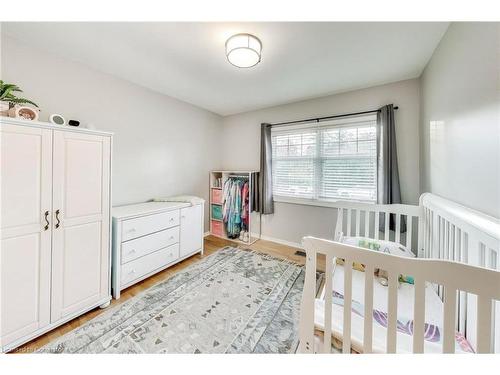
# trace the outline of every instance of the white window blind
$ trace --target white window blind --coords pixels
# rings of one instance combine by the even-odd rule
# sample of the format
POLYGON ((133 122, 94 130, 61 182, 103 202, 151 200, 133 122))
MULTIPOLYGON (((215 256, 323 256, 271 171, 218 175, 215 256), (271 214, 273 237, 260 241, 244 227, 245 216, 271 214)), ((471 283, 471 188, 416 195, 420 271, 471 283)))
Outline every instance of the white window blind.
POLYGON ((344 200, 351 200, 376 202, 377 190, 376 118, 375 114, 369 116, 345 118, 341 120, 302 125, 284 126, 277 127, 272 129, 272 145, 273 161, 272 165, 273 181, 273 194, 277 197, 288 197, 300 199, 321 201, 344 200))

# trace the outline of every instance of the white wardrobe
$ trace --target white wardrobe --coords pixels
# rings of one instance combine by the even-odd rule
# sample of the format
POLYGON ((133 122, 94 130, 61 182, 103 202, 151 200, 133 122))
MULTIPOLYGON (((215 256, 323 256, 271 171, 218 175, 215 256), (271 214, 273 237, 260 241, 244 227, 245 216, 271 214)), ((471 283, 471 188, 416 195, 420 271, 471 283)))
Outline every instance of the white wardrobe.
POLYGON ((105 306, 110 300, 110 188, 112 135, 108 133, 43 123, 0 118, 1 154, 1 238, 0 257, 1 287, 0 346, 3 351, 7 351, 97 306, 105 306))

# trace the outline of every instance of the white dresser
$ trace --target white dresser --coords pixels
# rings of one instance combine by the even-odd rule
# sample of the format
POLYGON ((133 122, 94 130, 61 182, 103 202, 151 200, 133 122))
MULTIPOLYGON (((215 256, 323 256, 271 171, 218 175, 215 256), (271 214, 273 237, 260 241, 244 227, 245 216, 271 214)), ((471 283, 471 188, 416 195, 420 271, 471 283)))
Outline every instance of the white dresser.
POLYGON ((203 253, 203 239, 204 207, 203 203, 193 205, 189 203, 167 202, 148 202, 139 204, 114 207, 112 212, 113 240, 112 285, 113 297, 117 299, 120 297, 120 291, 196 253, 203 253))

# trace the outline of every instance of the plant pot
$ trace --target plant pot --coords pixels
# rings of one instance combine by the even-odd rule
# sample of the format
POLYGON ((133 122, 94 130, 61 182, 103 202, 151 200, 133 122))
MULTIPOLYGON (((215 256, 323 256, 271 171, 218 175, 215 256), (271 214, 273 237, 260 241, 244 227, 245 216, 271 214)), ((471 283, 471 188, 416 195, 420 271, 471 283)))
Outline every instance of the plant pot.
POLYGON ((9 116, 9 103, 5 102, 0 102, 0 116, 10 117, 9 116))

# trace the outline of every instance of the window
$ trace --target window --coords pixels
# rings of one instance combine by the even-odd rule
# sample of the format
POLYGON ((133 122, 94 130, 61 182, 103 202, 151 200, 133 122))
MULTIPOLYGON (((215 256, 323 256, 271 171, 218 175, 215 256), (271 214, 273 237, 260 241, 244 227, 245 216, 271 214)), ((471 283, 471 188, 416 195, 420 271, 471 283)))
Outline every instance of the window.
POLYGON ((272 129, 272 145, 273 161, 272 165, 273 181, 273 193, 277 200, 291 198, 295 200, 321 201, 350 200, 376 202, 377 188, 376 116, 369 116, 346 118, 339 120, 318 123, 316 126, 312 124, 276 127, 272 129))

